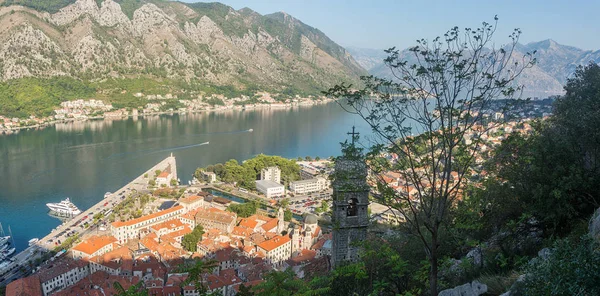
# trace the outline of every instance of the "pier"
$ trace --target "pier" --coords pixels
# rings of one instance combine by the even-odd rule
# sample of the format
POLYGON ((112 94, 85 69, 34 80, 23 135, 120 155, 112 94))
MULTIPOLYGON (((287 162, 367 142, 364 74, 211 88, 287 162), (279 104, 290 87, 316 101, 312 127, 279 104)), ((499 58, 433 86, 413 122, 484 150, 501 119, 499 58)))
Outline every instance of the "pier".
POLYGON ((69 238, 68 232, 76 231, 74 235, 81 237, 93 231, 94 227, 91 223, 93 220, 93 215, 98 213, 104 209, 111 209, 116 205, 122 202, 122 197, 132 192, 147 190, 148 186, 148 181, 156 170, 165 170, 170 164, 173 178, 177 179, 176 166, 175 158, 171 155, 154 166, 115 192, 102 199, 97 203, 80 214, 65 222, 53 230, 47 235, 31 246, 30 246, 14 256, 11 263, 0 271, 0 286, 4 286, 14 280, 27 275, 32 269, 33 263, 45 253, 55 249, 57 241, 63 242, 69 238), (82 226, 87 221, 91 225, 86 228, 82 226), (143 177, 147 174, 148 178, 143 177))

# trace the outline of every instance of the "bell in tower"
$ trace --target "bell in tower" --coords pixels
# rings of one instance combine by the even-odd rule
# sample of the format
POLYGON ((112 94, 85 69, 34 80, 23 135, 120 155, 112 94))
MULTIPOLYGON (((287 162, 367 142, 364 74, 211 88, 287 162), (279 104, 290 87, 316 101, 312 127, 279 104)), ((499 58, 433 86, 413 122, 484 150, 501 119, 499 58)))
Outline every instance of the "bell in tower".
POLYGON ((359 243, 366 239, 369 222, 368 210, 370 188, 367 182, 367 168, 364 157, 360 148, 356 147, 355 143, 358 139, 358 135, 353 127, 352 133, 347 133, 353 137, 351 143, 346 142, 342 144, 342 155, 336 159, 332 185, 333 187, 333 231, 332 266, 335 267, 341 265, 345 262, 349 262, 357 260, 359 256, 359 243))

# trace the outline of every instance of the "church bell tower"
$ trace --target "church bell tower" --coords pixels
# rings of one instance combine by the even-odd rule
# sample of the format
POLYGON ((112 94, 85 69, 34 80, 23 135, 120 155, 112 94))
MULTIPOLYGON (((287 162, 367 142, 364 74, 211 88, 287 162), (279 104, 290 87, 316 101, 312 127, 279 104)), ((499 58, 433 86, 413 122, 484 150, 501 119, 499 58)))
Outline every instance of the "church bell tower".
POLYGON ((335 171, 333 175, 333 218, 332 216, 333 228, 332 265, 334 267, 341 265, 345 262, 350 262, 358 259, 360 246, 357 244, 366 239, 369 222, 368 210, 370 186, 367 183, 367 167, 361 149, 355 146, 355 141, 358 140, 358 135, 353 128, 352 133, 348 133, 352 138, 352 143, 343 143, 342 156, 338 157, 335 162, 335 171))

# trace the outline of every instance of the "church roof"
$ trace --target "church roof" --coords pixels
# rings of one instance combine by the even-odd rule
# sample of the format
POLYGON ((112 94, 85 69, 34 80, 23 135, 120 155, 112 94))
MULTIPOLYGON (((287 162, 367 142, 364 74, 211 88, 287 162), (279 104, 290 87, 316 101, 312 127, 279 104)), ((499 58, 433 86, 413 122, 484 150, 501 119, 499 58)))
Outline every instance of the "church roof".
POLYGON ((316 215, 312 214, 307 214, 304 219, 304 222, 307 224, 317 224, 318 219, 316 215))

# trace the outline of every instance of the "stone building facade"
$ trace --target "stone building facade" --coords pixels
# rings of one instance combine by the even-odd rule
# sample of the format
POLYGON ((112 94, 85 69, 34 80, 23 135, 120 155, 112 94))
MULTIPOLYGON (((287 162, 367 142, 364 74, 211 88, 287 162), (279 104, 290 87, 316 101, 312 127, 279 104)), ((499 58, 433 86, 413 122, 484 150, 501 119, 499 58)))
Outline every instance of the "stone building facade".
POLYGON ((359 246, 356 244, 365 240, 367 236, 367 230, 369 223, 368 208, 369 202, 368 198, 370 189, 367 183, 367 169, 365 161, 357 150, 350 150, 336 160, 333 187, 333 218, 332 216, 333 227, 332 266, 335 267, 340 265, 347 261, 355 261, 359 256, 359 246))

